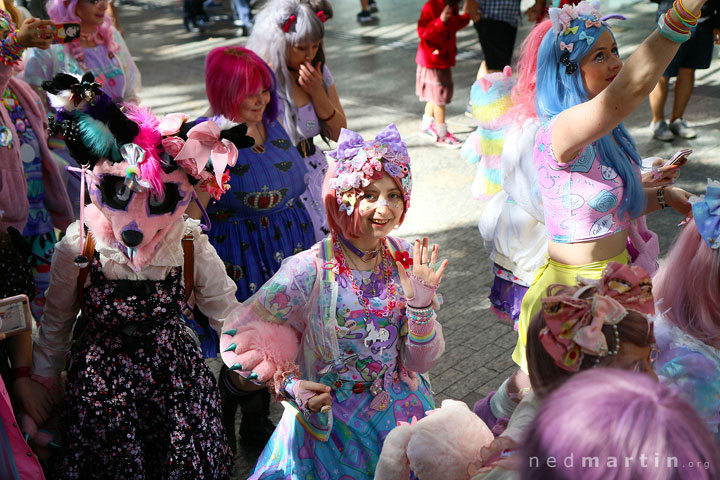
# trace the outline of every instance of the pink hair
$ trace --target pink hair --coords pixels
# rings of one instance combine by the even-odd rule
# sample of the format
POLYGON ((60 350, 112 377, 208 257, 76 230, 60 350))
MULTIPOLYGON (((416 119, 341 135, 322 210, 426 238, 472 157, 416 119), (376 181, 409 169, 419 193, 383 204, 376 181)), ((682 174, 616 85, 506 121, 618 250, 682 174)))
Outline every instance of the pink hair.
POLYGON ((162 170, 159 152, 162 147, 162 136, 158 130, 159 122, 153 113, 146 107, 139 107, 129 104, 124 106, 126 116, 140 127, 138 135, 132 141, 146 151, 145 161, 139 165, 141 172, 142 179, 148 181, 157 195, 161 196, 164 190, 164 186, 162 180, 162 170))
POLYGON ((511 115, 517 124, 522 124, 525 120, 537 118, 535 107, 535 99, 537 87, 537 56, 542 41, 545 35, 551 27, 551 21, 546 19, 535 26, 528 35, 521 45, 521 53, 516 65, 515 70, 517 73, 517 81, 511 93, 511 97, 514 105, 510 112, 511 115))
MULTIPOLYGON (((46 9, 51 20, 56 23, 81 23, 81 19, 76 15, 76 8, 79 0, 53 0, 52 4, 46 9)), ((113 31, 112 20, 106 12, 103 24, 97 27, 96 31, 103 44, 105 44, 108 51, 113 53, 118 51, 120 47, 115 41, 113 37, 113 31)), ((65 48, 75 60, 81 60, 84 56, 84 49, 80 46, 78 41, 65 44, 65 48)))
POLYGON ((716 347, 720 346, 720 259, 717 251, 709 247, 698 232, 693 219, 684 229, 671 249, 664 263, 653 279, 653 289, 655 298, 662 301, 661 310, 670 309, 666 315, 671 322, 686 333, 709 345, 716 347))
POLYGON ((217 47, 210 51, 206 59, 205 66, 206 71, 205 76, 207 96, 214 114, 223 116, 233 121, 239 121, 238 114, 238 107, 245 98, 256 93, 264 88, 270 91, 271 99, 263 114, 263 123, 268 125, 277 118, 277 99, 275 75, 265 61, 252 51, 242 47, 235 46, 217 47))
MULTIPOLYGON (((322 193, 329 227, 332 232, 339 234, 346 238, 359 238, 362 234, 361 221, 358 204, 351 215, 347 215, 346 213, 339 210, 335 189, 329 188, 329 180, 335 177, 335 172, 337 163, 333 160, 328 158, 329 167, 323 181, 322 193)), ((388 175, 394 182, 400 191, 404 191, 398 178, 388 175)), ((407 210, 407 202, 403 200, 404 208, 399 224, 403 223, 407 210)))

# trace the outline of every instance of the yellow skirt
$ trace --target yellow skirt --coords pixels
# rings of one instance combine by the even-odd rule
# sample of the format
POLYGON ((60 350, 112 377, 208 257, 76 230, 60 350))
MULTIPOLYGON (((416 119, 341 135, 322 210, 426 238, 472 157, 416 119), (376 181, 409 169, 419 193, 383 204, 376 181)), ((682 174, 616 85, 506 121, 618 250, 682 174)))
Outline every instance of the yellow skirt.
POLYGON ((528 373, 526 355, 527 334, 529 323, 541 307, 541 299, 547 296, 547 288, 553 284, 577 285, 577 276, 592 279, 599 279, 603 271, 609 262, 629 263, 630 257, 626 250, 612 258, 605 260, 582 265, 565 265, 548 258, 545 264, 536 271, 534 280, 523 298, 519 319, 518 334, 518 341, 512 356, 513 360, 519 365, 523 372, 528 373))

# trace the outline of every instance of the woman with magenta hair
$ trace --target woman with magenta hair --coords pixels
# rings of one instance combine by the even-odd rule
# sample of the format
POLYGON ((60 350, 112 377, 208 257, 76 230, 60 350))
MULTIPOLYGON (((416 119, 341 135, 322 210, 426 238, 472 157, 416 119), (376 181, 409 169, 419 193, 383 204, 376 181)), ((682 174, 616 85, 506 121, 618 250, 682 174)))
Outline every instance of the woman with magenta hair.
MULTIPOLYGON (((198 191, 201 202, 206 206, 212 226, 207 235, 226 267, 227 274, 237 285, 236 297, 240 302, 248 299, 278 271, 284 259, 307 249, 315 243, 312 220, 300 197, 307 189, 307 172, 306 165, 277 118, 277 96, 275 76, 269 66, 253 52, 244 47, 218 47, 209 53, 206 60, 206 90, 212 111, 226 122, 244 123, 255 142, 252 148, 240 150, 236 164, 230 168, 230 194, 213 200, 207 192, 198 191)), ((261 451, 275 428, 268 418, 270 397, 267 389, 248 384, 246 390, 237 390, 227 379, 226 368, 221 371, 221 390, 224 394, 223 417, 230 444, 235 449, 235 412, 239 403, 243 414, 239 434, 243 447, 261 451)), ((212 336, 213 344, 207 356, 217 357, 217 336, 212 336)), ((199 217, 199 211, 190 214, 199 217)))
POLYGON ((720 260, 717 252, 720 247, 720 212, 717 206, 720 199, 720 182, 709 180, 705 196, 691 198, 694 219, 687 224, 669 253, 663 265, 653 280, 662 311, 655 320, 655 329, 661 355, 655 369, 662 381, 674 384, 682 395, 700 414, 720 445, 720 260))
POLYGON ((436 315, 435 294, 448 262, 438 263, 438 246, 429 247, 427 238, 410 243, 388 235, 403 221, 409 207, 412 183, 408 151, 393 123, 368 142, 354 132, 343 129, 336 149, 327 154, 332 160, 325 182, 324 201, 332 234, 311 248, 286 260, 278 272, 226 322, 220 344, 224 363, 229 367, 233 381, 266 384, 276 398, 285 400, 285 413, 251 475, 251 479, 320 478, 372 479, 385 436, 399 423, 423 417, 434 405, 428 381, 422 374, 429 371, 444 350, 444 340, 436 315))
POLYGON ((308 188, 301 198, 312 218, 316 241, 325 237, 329 231, 327 226, 322 196, 322 183, 327 167, 327 162, 322 151, 315 146, 314 140, 318 135, 327 140, 337 141, 341 130, 348 125, 332 74, 326 64, 324 50, 324 22, 332 15, 332 11, 325 11, 323 1, 293 0, 270 0, 257 15, 255 25, 246 45, 273 67, 278 83, 280 118, 293 144, 305 160, 308 172, 308 188))
POLYGON ((548 260, 538 271, 522 303, 518 327, 519 339, 512 358, 521 369, 503 384, 490 402, 494 416, 509 416, 515 405, 509 395, 517 394, 526 382, 527 366, 525 351, 527 328, 550 284, 574 285, 577 277, 598 278, 609 261, 628 263, 627 241, 632 218, 670 206, 685 215, 691 210, 687 200, 690 194, 673 186, 643 188, 639 171, 640 157, 629 134, 621 122, 641 104, 681 43, 689 37, 690 28, 685 24, 692 24, 688 11, 694 16, 705 0, 678 0, 677 7, 661 18, 658 27, 623 65, 613 35, 597 10, 587 2, 548 11, 553 28, 546 33, 539 48, 537 60, 537 78, 536 111, 542 123, 535 141, 534 158, 538 174, 538 186, 543 200, 545 223, 548 236, 548 260))
POLYGON ((573 377, 546 399, 530 427, 521 449, 518 478, 525 480, 620 480, 624 479, 681 480, 710 480, 720 477, 720 451, 697 414, 688 403, 666 386, 656 382, 646 375, 601 368, 587 371, 573 377))

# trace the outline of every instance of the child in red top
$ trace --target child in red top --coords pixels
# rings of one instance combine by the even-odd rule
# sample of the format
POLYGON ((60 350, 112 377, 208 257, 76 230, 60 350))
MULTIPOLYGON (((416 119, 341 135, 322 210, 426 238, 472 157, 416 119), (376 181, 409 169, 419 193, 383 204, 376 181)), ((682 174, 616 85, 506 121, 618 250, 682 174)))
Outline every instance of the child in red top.
MULTIPOLYGON (((452 100, 453 88, 451 67, 455 65, 456 49, 456 32, 469 24, 470 17, 468 13, 459 14, 458 6, 461 0, 428 0, 422 10, 418 25, 418 33, 420 40, 416 58, 417 67, 416 84, 416 93, 421 101, 426 102, 420 133, 432 137, 441 146, 456 148, 462 146, 452 133, 448 132, 445 120, 445 106, 452 100)), ((470 11, 467 3, 475 0, 465 0, 463 7, 464 12, 470 11)))

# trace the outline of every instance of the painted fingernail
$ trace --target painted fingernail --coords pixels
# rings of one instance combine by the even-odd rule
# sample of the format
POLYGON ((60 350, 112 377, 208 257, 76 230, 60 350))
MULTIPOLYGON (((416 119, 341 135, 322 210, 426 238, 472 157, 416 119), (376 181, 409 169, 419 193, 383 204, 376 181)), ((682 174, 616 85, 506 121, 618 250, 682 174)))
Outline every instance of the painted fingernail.
POLYGON ((223 333, 223 334, 233 336, 237 333, 237 329, 231 329, 224 332, 223 333))
POLYGON ((24 438, 26 442, 27 443, 30 437, 31 436, 27 433, 25 433, 24 436, 24 438))
POLYGON ((51 447, 58 449, 62 448, 59 444, 54 441, 51 441, 47 444, 51 447))
POLYGON ((233 351, 235 350, 237 346, 236 343, 232 343, 222 352, 226 352, 233 351))
POLYGON ((235 364, 228 368, 229 371, 240 370, 242 369, 242 365, 239 363, 235 363, 235 364))

